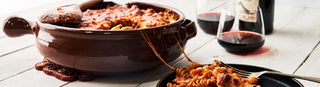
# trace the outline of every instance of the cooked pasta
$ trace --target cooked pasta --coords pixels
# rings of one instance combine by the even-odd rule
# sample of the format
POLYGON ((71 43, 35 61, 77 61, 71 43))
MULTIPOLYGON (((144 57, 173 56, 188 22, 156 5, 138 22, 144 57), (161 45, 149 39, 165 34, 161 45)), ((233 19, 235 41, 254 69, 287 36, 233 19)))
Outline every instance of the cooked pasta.
POLYGON ((88 9, 87 11, 83 12, 83 16, 82 21, 80 24, 80 28, 83 29, 105 30, 122 30, 135 29, 152 27, 164 25, 174 22, 181 17, 178 16, 180 15, 175 15, 172 10, 167 9, 163 12, 157 12, 153 9, 152 8, 146 9, 141 9, 136 5, 132 5, 130 8, 118 5, 113 5, 115 6, 108 6, 104 9, 100 9, 94 10, 88 9))
POLYGON ((238 73, 234 73, 234 70, 231 68, 221 67, 219 61, 213 61, 215 62, 211 65, 209 65, 201 66, 197 64, 193 64, 189 66, 184 69, 180 68, 176 69, 176 77, 172 82, 174 83, 167 83, 167 87, 260 87, 260 85, 256 85, 258 81, 258 78, 254 77, 253 77, 249 79, 241 78, 238 73))

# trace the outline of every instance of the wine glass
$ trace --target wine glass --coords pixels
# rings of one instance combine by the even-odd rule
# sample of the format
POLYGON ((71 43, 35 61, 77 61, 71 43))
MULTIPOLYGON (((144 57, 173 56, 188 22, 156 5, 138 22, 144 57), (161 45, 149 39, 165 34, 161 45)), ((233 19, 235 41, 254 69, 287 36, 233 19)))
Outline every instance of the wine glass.
POLYGON ((258 49, 264 45, 265 39, 265 35, 263 19, 262 12, 260 8, 261 7, 257 7, 256 13, 257 17, 255 22, 249 23, 254 24, 258 25, 257 26, 253 27, 246 27, 239 29, 239 24, 236 24, 240 22, 239 19, 239 17, 236 17, 234 26, 232 28, 230 31, 225 31, 221 30, 226 26, 225 22, 226 12, 224 11, 221 12, 221 15, 219 23, 220 23, 218 29, 217 35, 218 41, 219 44, 226 49, 226 51, 233 53, 249 53, 254 51, 258 49))
POLYGON ((209 34, 216 35, 217 33, 219 22, 220 17, 222 9, 225 10, 227 15, 226 16, 225 27, 223 31, 229 31, 231 28, 233 24, 234 20, 235 5, 234 5, 236 1, 234 0, 197 0, 197 8, 196 12, 197 22, 198 26, 206 33, 209 34))

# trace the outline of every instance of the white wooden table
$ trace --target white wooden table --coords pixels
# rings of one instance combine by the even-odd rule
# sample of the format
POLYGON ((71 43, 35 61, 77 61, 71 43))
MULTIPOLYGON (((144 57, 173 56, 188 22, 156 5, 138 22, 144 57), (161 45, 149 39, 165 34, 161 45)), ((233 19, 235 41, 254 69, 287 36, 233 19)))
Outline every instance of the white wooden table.
MULTIPOLYGON (((320 77, 320 58, 320 47, 319 43, 320 39, 320 0, 276 0, 275 15, 275 29, 272 35, 266 35, 266 41, 263 47, 263 53, 259 53, 244 55, 237 55, 226 52, 217 42, 216 36, 205 34, 199 27, 197 36, 189 40, 185 50, 187 53, 194 61, 205 64, 211 63, 215 60, 220 60, 227 63, 246 64, 269 68, 280 71, 285 73, 308 76, 320 77)), ((71 87, 155 87, 159 80, 170 73, 170 69, 166 66, 162 66, 153 70, 143 72, 139 74, 129 75, 125 77, 99 77, 92 81, 86 82, 77 81, 71 82, 67 82, 61 81, 40 71, 34 70, 34 64, 41 61, 43 57, 38 52, 34 44, 34 36, 30 35, 16 38, 8 38, 1 30, 0 35, 0 87, 71 87)), ((17 15, 29 18, 34 18, 38 14, 50 8, 69 4, 80 3, 80 1, 74 0, 57 1, 47 0, 47 2, 43 1, 32 7, 17 7, 14 12, 8 11, 0 13, 0 25, 6 17, 12 15, 17 15)), ((196 0, 149 0, 144 2, 150 2, 168 5, 179 9, 183 11, 187 18, 195 21, 195 10, 196 0)), ((176 67, 184 67, 190 64, 183 55, 170 64, 176 67)), ((320 87, 320 84, 303 80, 298 80, 306 87, 320 87)), ((17 1, 18 5, 21 4, 36 3, 37 2, 25 2, 29 0, 24 0, 24 3, 20 3, 17 1)), ((14 6, 12 2, 3 5, 14 6)), ((123 0, 120 2, 126 2, 132 0, 123 0)), ((1 10, 10 8, 2 7, 1 10)), ((6 1, 0 1, 4 3, 6 3, 6 1)))

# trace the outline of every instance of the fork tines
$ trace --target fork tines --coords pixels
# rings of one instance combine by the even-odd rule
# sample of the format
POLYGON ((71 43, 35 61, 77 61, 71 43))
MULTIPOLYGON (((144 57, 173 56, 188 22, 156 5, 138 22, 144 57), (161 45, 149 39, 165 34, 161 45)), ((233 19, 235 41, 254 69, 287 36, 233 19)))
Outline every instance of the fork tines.
POLYGON ((224 63, 221 61, 219 61, 222 67, 224 67, 231 68, 235 70, 235 74, 236 73, 240 75, 240 77, 244 78, 248 78, 248 77, 251 73, 244 70, 241 70, 236 68, 224 63))

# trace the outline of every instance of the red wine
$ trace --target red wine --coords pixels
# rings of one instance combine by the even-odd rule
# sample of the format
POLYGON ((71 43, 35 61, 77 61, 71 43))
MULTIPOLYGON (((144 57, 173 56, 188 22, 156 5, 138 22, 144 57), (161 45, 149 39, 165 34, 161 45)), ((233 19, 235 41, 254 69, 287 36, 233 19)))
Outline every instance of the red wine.
MULTIPOLYGON (((217 33, 218 28, 219 24, 219 21, 221 13, 213 12, 211 13, 203 13, 198 15, 197 18, 198 24, 203 31, 209 34, 211 34, 216 35, 217 33)), ((229 31, 231 28, 233 24, 234 20, 234 16, 228 15, 226 15, 226 18, 224 26, 223 31, 229 31)))
MULTIPOLYGON (((265 34, 271 34, 273 31, 274 15, 274 2, 276 1, 272 0, 259 0, 259 5, 262 11, 263 15, 265 30, 265 34)), ((261 27, 261 23, 256 23, 260 21, 260 14, 257 14, 257 22, 252 22, 244 21, 240 19, 239 24, 239 29, 242 30, 246 30, 253 31, 251 30, 255 29, 259 30, 261 27)))
POLYGON ((236 31, 234 32, 227 32, 222 34, 218 39, 219 44, 223 47, 228 51, 234 53, 246 53, 254 51, 258 49, 263 46, 264 42, 264 39, 260 34, 252 32, 242 31, 236 31))

